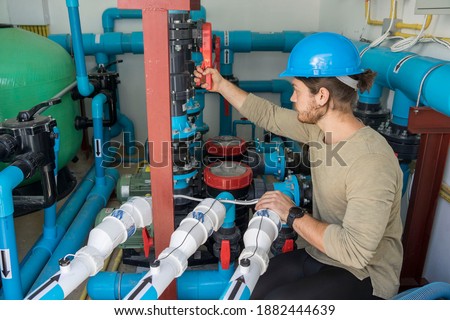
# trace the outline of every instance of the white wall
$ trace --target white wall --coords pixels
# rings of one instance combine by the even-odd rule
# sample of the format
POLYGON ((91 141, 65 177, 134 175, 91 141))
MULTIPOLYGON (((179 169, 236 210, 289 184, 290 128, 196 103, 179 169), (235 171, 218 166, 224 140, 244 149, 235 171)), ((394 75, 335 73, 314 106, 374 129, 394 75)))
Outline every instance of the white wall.
MULTIPOLYGON (((324 31, 332 31, 341 33, 357 41, 362 36, 371 41, 381 35, 381 27, 375 26, 365 26, 364 9, 364 1, 356 0, 321 0, 319 30, 324 31)), ((443 281, 450 282, 450 260, 448 252, 450 243, 450 204, 441 199, 439 199, 430 243, 423 276, 430 281, 443 281)), ((450 60, 450 50, 440 45, 434 44, 420 44, 409 50, 425 56, 433 57, 445 60, 450 60)), ((435 15, 426 33, 437 36, 450 38, 450 15, 435 15)), ((398 17, 406 23, 423 23, 424 16, 414 14, 414 7, 415 1, 411 0, 399 1, 398 10, 398 17)), ((390 4, 389 0, 373 1, 371 18, 377 20, 389 17, 390 4)), ((445 184, 450 184, 450 152, 449 152, 444 180, 445 184)), ((409 33, 415 33, 409 30, 403 31, 409 33)))
POLYGON ((0 24, 9 24, 10 22, 10 21, 7 9, 7 1, 5 0, 0 0, 0 24))

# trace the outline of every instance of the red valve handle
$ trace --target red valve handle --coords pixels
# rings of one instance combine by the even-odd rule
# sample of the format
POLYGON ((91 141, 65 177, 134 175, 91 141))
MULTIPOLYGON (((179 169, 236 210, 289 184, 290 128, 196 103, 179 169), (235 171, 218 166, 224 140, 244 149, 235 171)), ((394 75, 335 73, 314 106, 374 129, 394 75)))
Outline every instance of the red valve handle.
POLYGON ((231 254, 230 244, 229 240, 222 240, 220 256, 220 260, 222 267, 223 270, 228 270, 230 266, 231 254))
MULTIPOLYGON (((212 28, 211 23, 205 22, 202 26, 202 46, 200 50, 203 56, 203 61, 201 66, 203 70, 204 69, 213 67, 212 52, 213 52, 212 45, 212 28)), ((206 75, 205 79, 202 79, 202 82, 207 84, 206 90, 210 90, 212 87, 212 76, 210 75, 206 75)))

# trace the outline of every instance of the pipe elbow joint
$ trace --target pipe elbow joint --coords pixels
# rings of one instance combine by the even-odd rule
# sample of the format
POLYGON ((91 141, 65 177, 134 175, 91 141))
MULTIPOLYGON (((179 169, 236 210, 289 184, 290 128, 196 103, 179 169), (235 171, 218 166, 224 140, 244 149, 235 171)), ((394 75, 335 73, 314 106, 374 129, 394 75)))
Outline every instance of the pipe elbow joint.
POLYGON ((80 94, 86 97, 90 95, 94 90, 94 86, 90 83, 87 75, 77 76, 79 75, 76 76, 77 82, 78 90, 80 94))

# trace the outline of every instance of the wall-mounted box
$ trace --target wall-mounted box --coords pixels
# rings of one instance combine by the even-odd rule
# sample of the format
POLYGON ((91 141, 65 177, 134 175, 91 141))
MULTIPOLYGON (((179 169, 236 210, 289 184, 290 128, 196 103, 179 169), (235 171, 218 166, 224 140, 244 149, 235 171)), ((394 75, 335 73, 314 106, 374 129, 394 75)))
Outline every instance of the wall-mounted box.
POLYGON ((450 14, 450 0, 416 0, 415 11, 416 14, 450 14))

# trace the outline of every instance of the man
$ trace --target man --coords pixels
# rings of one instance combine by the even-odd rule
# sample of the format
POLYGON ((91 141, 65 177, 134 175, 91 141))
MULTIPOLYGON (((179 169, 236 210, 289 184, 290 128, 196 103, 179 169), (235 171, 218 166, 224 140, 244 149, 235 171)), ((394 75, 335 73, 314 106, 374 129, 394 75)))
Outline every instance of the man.
POLYGON ((271 259, 267 272, 261 277, 252 295, 252 299, 387 299, 397 293, 402 260, 400 205, 402 185, 402 173, 393 151, 382 136, 372 129, 363 125, 352 113, 352 108, 357 98, 357 91, 370 90, 375 74, 361 69, 359 53, 352 43, 345 37, 332 33, 316 33, 301 40, 294 48, 288 60, 287 69, 280 75, 294 77, 292 83, 295 90, 291 98, 296 110, 287 110, 243 91, 221 77, 217 70, 197 68, 195 75, 198 83, 203 76, 211 74, 213 82, 211 90, 222 94, 242 115, 269 131, 310 145, 311 174, 313 185, 313 215, 306 214, 299 208, 295 207, 287 196, 277 191, 268 192, 263 195, 256 206, 257 210, 267 208, 274 211, 306 241, 306 248, 279 255, 271 259))

